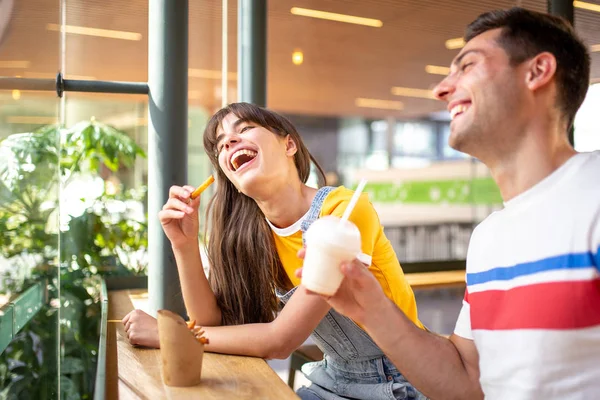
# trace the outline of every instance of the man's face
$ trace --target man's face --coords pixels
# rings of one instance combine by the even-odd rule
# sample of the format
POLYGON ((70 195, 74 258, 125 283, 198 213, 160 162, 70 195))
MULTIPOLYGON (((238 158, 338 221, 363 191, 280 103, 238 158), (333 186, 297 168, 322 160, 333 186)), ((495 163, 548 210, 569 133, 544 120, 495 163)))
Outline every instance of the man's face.
POLYGON ((469 41, 452 63, 450 73, 434 90, 435 95, 440 99, 447 102, 451 118, 449 145, 455 149, 479 158, 485 157, 490 151, 499 150, 513 143, 524 111, 519 107, 525 89, 524 82, 524 73, 519 66, 513 67, 506 52, 497 42, 501 29, 494 29, 481 34, 469 41))

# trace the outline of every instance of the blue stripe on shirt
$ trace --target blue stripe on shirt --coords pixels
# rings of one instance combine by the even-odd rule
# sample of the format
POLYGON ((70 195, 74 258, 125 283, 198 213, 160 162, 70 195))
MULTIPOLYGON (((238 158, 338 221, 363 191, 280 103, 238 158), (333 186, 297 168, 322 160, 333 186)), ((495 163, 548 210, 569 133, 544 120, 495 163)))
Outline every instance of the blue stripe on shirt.
POLYGON ((575 253, 555 256, 531 262, 517 264, 513 266, 503 267, 497 267, 486 271, 475 273, 467 273, 466 279, 468 285, 480 284, 492 281, 504 281, 513 279, 519 277, 547 271, 567 269, 573 269, 588 268, 594 266, 600 271, 600 246, 595 254, 591 252, 575 253))

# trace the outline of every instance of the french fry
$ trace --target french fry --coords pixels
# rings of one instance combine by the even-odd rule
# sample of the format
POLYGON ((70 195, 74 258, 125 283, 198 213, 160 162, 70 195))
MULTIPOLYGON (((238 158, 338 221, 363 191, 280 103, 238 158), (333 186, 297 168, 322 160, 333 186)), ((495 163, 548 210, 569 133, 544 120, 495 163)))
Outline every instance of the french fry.
POLYGON ((202 336, 206 333, 205 332, 201 326, 195 326, 196 320, 194 320, 186 322, 188 328, 192 333, 197 341, 203 344, 208 344, 209 340, 202 336))
POLYGON ((202 327, 203 326, 196 326, 196 320, 191 320, 186 322, 186 324, 188 328, 193 335, 196 340, 200 343, 204 344, 204 345, 209 343, 209 340, 202 336, 206 333, 205 332, 202 327))
POLYGON ((214 182, 214 178, 212 174, 195 190, 192 192, 191 197, 192 200, 195 199, 200 196, 200 194, 214 182))
POLYGON ((208 344, 209 344, 209 339, 204 337, 197 337, 196 340, 201 343, 205 345, 208 344))

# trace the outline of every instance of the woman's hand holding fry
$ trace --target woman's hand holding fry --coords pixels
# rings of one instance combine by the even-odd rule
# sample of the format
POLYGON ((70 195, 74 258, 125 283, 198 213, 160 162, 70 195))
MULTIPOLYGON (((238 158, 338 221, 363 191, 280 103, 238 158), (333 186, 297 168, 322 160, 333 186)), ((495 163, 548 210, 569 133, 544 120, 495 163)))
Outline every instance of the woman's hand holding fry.
POLYGON ((198 236, 199 228, 198 209, 200 202, 200 198, 192 199, 191 195, 195 188, 191 186, 172 186, 169 191, 169 199, 158 215, 161 224, 166 235, 171 242, 172 246, 176 248, 191 245, 198 246, 198 236))

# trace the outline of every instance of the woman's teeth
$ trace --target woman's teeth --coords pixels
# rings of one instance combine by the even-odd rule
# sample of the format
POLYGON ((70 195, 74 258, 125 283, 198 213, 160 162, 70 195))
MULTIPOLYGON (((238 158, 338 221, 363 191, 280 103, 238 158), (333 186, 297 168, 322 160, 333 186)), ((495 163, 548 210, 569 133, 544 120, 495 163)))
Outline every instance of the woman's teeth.
POLYGON ((239 169, 243 164, 252 160, 257 156, 257 152, 247 149, 237 150, 232 156, 231 159, 231 164, 235 170, 239 169))

